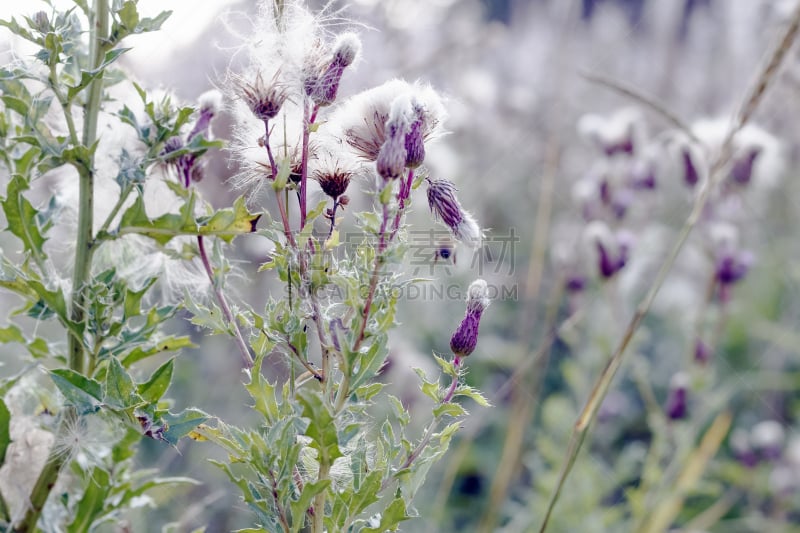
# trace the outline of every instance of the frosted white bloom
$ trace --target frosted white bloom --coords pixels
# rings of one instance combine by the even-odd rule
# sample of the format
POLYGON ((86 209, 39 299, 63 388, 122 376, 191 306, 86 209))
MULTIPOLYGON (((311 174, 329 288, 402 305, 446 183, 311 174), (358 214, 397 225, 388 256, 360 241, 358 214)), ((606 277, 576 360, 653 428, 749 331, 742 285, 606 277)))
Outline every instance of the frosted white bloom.
POLYGON ((201 113, 207 110, 215 114, 221 112, 223 105, 223 97, 221 92, 215 89, 212 89, 201 94, 198 98, 198 105, 201 113))
POLYGON ((641 148, 645 135, 645 128, 643 119, 639 110, 634 108, 624 108, 607 117, 594 114, 587 114, 580 118, 578 124, 578 130, 579 134, 607 156, 613 156, 619 154, 633 155, 641 148))
POLYGON ((782 425, 778 422, 774 420, 765 420, 756 424, 751 431, 751 442, 754 448, 761 450, 779 449, 783 446, 785 438, 785 431, 782 425))
MULTIPOLYGON (((776 137, 755 124, 747 124, 734 136, 732 158, 729 172, 731 181, 744 185, 751 183, 758 189, 771 189, 778 185, 786 170, 786 160, 785 147, 776 137)), ((730 120, 725 118, 697 120, 692 126, 692 131, 705 146, 708 158, 716 156, 721 148, 730 128, 730 120)))
POLYGON ((360 157, 367 161, 375 161, 386 138, 386 123, 389 118, 392 104, 399 96, 405 96, 418 109, 424 118, 422 135, 425 141, 429 141, 443 134, 442 124, 446 117, 446 113, 442 99, 432 87, 417 83, 412 84, 400 79, 393 79, 381 85, 355 95, 344 102, 331 117, 328 127, 333 134, 338 136, 360 157))

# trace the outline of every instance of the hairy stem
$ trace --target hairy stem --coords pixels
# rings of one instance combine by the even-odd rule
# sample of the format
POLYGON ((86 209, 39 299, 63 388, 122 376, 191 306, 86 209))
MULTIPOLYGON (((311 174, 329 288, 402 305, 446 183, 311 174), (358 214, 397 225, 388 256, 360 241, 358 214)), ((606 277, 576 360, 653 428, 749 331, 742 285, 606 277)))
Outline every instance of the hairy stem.
MULTIPOLYGON (((314 501, 314 512, 312 524, 312 533, 322 533, 325 531, 324 526, 325 507, 327 491, 323 490, 316 495, 314 501)), ((330 469, 330 464, 325 460, 321 460, 320 462, 317 480, 322 481, 329 479, 330 469)))
MULTIPOLYGON (((296 248, 296 243, 291 229, 285 204, 284 204, 279 191, 275 191, 276 200, 284 229, 284 233, 289 244, 294 248, 296 248)), ((279 170, 273 155, 270 144, 270 138, 269 123, 265 119, 264 123, 265 127, 265 135, 264 142, 270 164, 273 180, 277 178, 279 170)), ((291 282, 289 286, 291 287, 291 282)))
MULTIPOLYGON (((426 448, 434 434, 441 420, 441 417, 434 417, 424 431, 419 443, 407 456, 401 466, 396 469, 398 473, 410 467, 426 448)), ((439 406, 450 403, 452 400, 459 382, 459 368, 462 362, 459 357, 455 357, 453 363, 455 374, 454 374, 450 385, 445 395, 439 403, 439 406)), ((383 480, 380 491, 383 491, 391 482, 395 478, 388 478, 383 480)))
POLYGON ((386 247, 386 231, 389 215, 388 205, 384 204, 382 221, 379 233, 379 245, 375 257, 375 262, 369 283, 367 296, 364 303, 360 328, 352 349, 353 352, 358 352, 364 340, 366 327, 369 320, 369 316, 377 285, 380 273, 380 269, 383 259, 382 255, 386 247))
MULTIPOLYGON (((70 320, 79 324, 85 320, 86 288, 91 270, 92 255, 94 155, 77 165, 79 176, 79 215, 76 242, 76 252, 72 283, 72 296, 70 304, 70 320)), ((51 451, 49 456, 35 484, 29 499, 30 504, 22 520, 13 527, 14 532, 25 532, 34 531, 43 508, 66 460, 66 455, 51 451)), ((101 65, 104 57, 109 23, 109 9, 108 0, 96 0, 92 21, 91 35, 90 68, 95 69, 101 65)), ((82 141, 83 147, 90 148, 96 142, 97 121, 102 101, 103 89, 103 76, 101 75, 90 83, 88 100, 84 113, 84 128, 82 141)), ((72 333, 68 333, 68 359, 70 368, 79 373, 84 373, 85 359, 83 340, 72 333)), ((68 423, 68 419, 77 415, 73 409, 66 408, 61 427, 68 423)), ((77 133, 73 125, 69 133, 77 139, 77 133)), ((67 115, 69 110, 67 105, 64 111, 67 115)), ((70 116, 67 120, 68 128, 71 121, 70 116)))
POLYGON ((222 311, 227 323, 231 329, 242 358, 242 362, 245 368, 252 368, 253 364, 253 359, 234 316, 229 306, 222 290, 217 283, 205 248, 203 235, 198 235, 197 239, 201 260, 212 287, 213 291, 222 311))

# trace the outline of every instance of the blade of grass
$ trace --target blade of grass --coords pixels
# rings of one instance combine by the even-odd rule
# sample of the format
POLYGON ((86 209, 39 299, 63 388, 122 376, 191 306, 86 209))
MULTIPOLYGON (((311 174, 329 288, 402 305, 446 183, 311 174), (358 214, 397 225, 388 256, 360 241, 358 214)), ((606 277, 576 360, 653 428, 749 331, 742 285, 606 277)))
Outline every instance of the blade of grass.
POLYGON ((651 515, 649 521, 640 529, 640 533, 654 533, 665 531, 679 514, 686 496, 691 489, 696 486, 706 468, 707 464, 715 454, 728 432, 732 422, 732 415, 726 411, 717 416, 703 437, 700 444, 689 456, 676 481, 673 491, 660 504, 651 515))

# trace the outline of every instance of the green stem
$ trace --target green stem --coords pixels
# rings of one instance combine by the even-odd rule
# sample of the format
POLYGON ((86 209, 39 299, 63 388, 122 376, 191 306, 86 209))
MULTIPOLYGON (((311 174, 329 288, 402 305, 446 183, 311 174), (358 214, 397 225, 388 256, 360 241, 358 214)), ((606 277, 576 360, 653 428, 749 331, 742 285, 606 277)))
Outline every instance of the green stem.
MULTIPOLYGON (((70 319, 77 324, 83 322, 85 317, 85 290, 90 274, 92 257, 94 155, 89 160, 78 166, 79 176, 79 215, 76 242, 76 252, 72 284, 72 297, 70 307, 70 319)), ((57 453, 52 450, 33 488, 29 501, 29 506, 22 520, 13 527, 14 532, 28 532, 35 531, 38 520, 52 489, 67 458, 64 453, 57 453)), ((109 9, 108 0, 96 0, 92 23, 90 68, 95 69, 102 63, 105 52, 105 44, 109 23, 109 9)), ((89 96, 84 113, 84 127, 82 145, 88 148, 95 144, 97 131, 97 122, 103 95, 103 77, 101 76, 92 82, 89 88, 89 96)), ((70 368, 79 373, 84 373, 85 358, 83 341, 72 334, 68 334, 68 355, 70 368)), ((72 419, 78 415, 73 408, 66 408, 59 432, 72 419)), ((77 135, 73 126, 70 130, 76 141, 77 135)), ((68 105, 65 109, 65 114, 69 115, 68 105)), ((66 118, 69 127, 71 117, 66 118)))
MULTIPOLYGON (((312 526, 312 533, 323 533, 324 531, 325 501, 326 503, 327 490, 323 490, 316 495, 314 501, 314 512, 312 526)), ((330 469, 330 464, 325 460, 321 460, 320 463, 317 481, 322 481, 329 479, 330 469)))

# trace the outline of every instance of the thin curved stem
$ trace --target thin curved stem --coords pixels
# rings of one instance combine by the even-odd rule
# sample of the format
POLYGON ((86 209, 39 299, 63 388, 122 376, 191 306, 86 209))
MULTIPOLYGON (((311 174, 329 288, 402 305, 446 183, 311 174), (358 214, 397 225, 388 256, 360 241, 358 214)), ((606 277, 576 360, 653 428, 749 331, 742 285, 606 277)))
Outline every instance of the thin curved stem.
POLYGON ((197 241, 200 255, 203 266, 211 284, 212 289, 219 304, 227 323, 231 329, 238 349, 241 355, 244 367, 248 369, 252 368, 253 364, 253 358, 234 316, 229 306, 222 290, 219 286, 217 282, 204 245, 204 239, 202 235, 197 235, 197 241))

